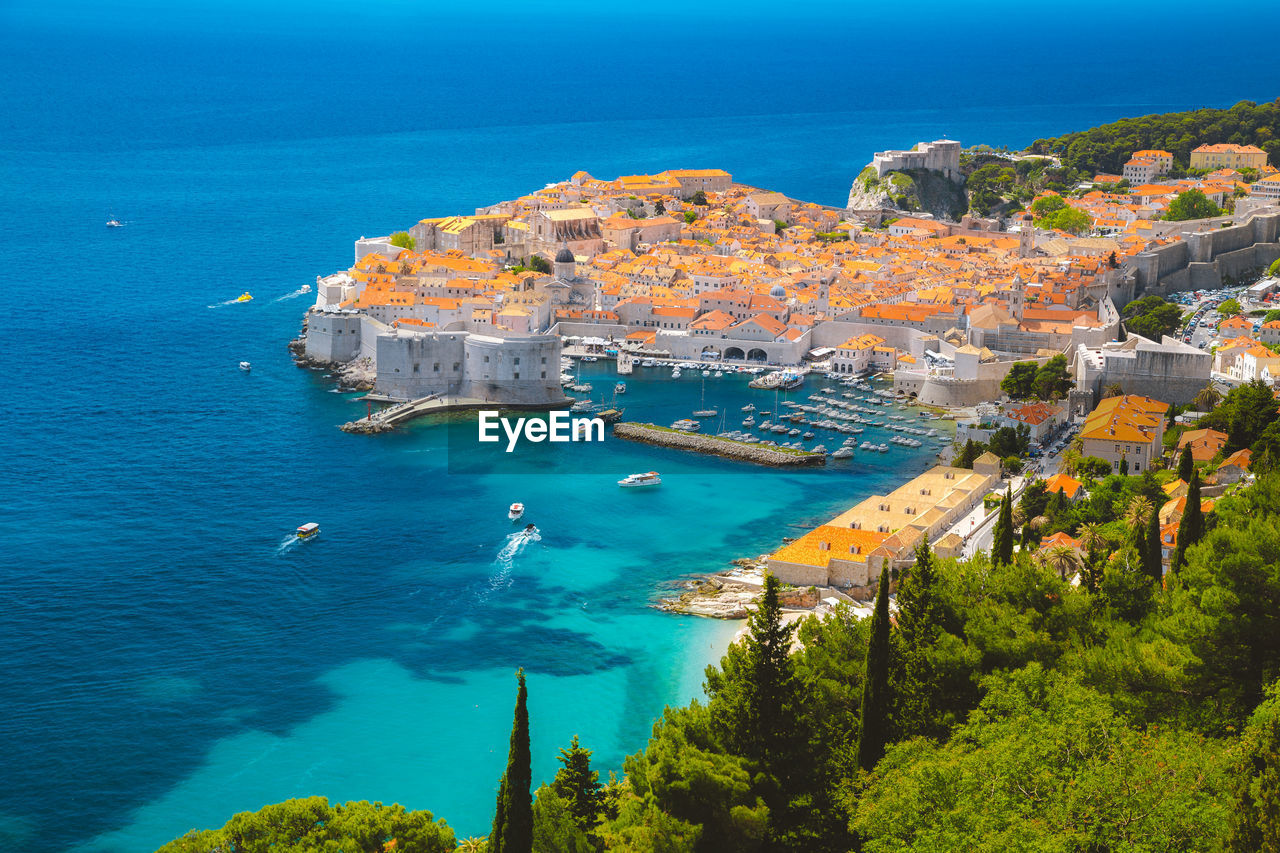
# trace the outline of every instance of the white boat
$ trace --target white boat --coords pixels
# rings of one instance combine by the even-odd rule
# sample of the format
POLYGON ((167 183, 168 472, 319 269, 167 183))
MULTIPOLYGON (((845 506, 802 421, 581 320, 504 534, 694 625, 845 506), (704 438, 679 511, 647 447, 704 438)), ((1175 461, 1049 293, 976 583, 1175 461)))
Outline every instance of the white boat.
POLYGON ((124 223, 120 221, 113 217, 110 217, 106 223, 106 227, 117 228, 124 227, 124 223))
POLYGON ((671 428, 677 430, 685 432, 694 432, 700 430, 700 425, 697 420, 687 419, 679 419, 671 424, 671 428))
POLYGON ((651 358, 646 358, 641 361, 641 367, 653 367, 656 365, 656 361, 651 358))
POLYGON ((723 371, 719 370, 716 370, 713 375, 716 378, 720 378, 724 376, 723 371))
POLYGON ((753 404, 748 404, 742 407, 741 411, 746 412, 754 412, 756 408, 753 404))
POLYGON ((681 370, 678 366, 673 368, 671 376, 674 379, 679 379, 681 376, 681 370))
POLYGON ((831 453, 832 458, 839 459, 843 459, 852 458, 854 454, 853 448, 846 447, 842 447, 831 453))
POLYGON ((614 392, 620 394, 626 393, 627 387, 625 382, 619 382, 615 384, 614 392))
POLYGON ((309 284, 304 284, 299 288, 299 292, 303 294, 310 293, 312 290, 312 286, 309 284))
POLYGON ((247 361, 239 361, 239 369, 248 373, 251 369, 251 363, 247 361))
POLYGON ((576 402, 570 407, 570 411, 576 413, 592 412, 593 405, 589 399, 584 399, 576 402))
POLYGON ((756 422, 753 416, 749 415, 742 422, 743 427, 749 427, 754 426, 756 422))
POLYGON ((704 377, 710 376, 710 371, 705 369, 701 371, 701 375, 704 377))
POLYGON ((312 522, 299 526, 296 530, 297 539, 307 539, 317 535, 320 531, 319 524, 312 522))
POLYGON ((511 504, 509 508, 508 517, 511 520, 517 520, 522 517, 525 508, 523 503, 516 502, 511 504))
POLYGON ((653 486, 659 485, 661 481, 657 471, 648 472, 629 475, 623 479, 618 481, 618 485, 625 488, 629 488, 653 486))
POLYGON ((595 356, 583 356, 582 359, 583 362, 597 362, 598 358, 595 356))

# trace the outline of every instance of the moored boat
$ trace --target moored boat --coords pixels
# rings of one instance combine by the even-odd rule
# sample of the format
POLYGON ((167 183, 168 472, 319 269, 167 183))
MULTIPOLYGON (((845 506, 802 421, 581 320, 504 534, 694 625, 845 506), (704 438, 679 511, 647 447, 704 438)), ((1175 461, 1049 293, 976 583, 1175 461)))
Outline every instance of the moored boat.
POLYGON ((618 485, 625 488, 629 488, 655 486, 662 483, 657 471, 651 471, 649 472, 632 474, 618 481, 618 485))

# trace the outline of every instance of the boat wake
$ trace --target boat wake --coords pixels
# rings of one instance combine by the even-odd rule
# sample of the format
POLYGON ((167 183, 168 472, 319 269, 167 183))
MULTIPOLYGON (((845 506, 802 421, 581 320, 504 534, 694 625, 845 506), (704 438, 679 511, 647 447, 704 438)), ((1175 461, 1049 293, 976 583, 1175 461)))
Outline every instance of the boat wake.
POLYGON ((277 556, 281 555, 287 552, 300 541, 299 537, 295 534, 290 534, 283 539, 276 549, 277 556))
POLYGON ((492 593, 509 587, 512 581, 511 576, 515 561, 531 542, 542 541, 535 527, 532 531, 522 530, 508 535, 503 546, 495 557, 487 588, 480 593, 480 601, 487 599, 492 593))
POLYGON ((273 303, 277 303, 296 298, 311 292, 311 286, 303 286, 289 293, 283 295, 273 300, 273 303))
POLYGON ((210 309, 223 307, 238 304, 242 301, 238 298, 235 298, 211 304, 207 306, 210 309))

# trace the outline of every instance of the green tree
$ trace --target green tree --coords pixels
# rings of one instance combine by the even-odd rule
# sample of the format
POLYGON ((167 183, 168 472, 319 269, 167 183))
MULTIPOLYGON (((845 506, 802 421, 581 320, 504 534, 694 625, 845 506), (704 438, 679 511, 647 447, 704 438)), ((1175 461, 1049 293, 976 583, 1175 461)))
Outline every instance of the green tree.
POLYGON ((957 468, 972 469, 973 463, 976 458, 981 455, 984 450, 984 446, 980 444, 976 444, 972 439, 967 439, 965 443, 961 449, 952 460, 952 466, 957 468))
POLYGON ((683 217, 686 224, 693 224, 698 218, 696 211, 689 210, 684 212, 683 217))
POLYGON ((552 272, 552 267, 550 262, 545 258, 540 255, 535 255, 530 256, 528 263, 528 268, 536 272, 544 274, 548 274, 552 272))
POLYGON ((389 241, 392 246, 394 246, 414 251, 416 246, 416 242, 415 238, 405 231, 400 231, 392 234, 389 241))
POLYGON ((1187 550, 1200 541, 1206 531, 1200 496, 1201 490, 1199 474, 1193 471, 1188 488, 1185 507, 1178 526, 1176 548, 1171 560, 1171 569, 1176 571, 1184 565, 1187 550))
POLYGON ((1202 190, 1192 189, 1177 195, 1170 204, 1164 219, 1171 221, 1181 221, 1221 216, 1225 212, 1208 199, 1202 190))
POLYGON ((1010 398, 1016 400, 1030 399, 1035 393, 1035 382, 1038 371, 1037 363, 1030 361, 1023 362, 1015 362, 1000 383, 1000 389, 1010 398))
POLYGON ((578 736, 574 735, 568 749, 561 749, 558 759, 564 766, 557 771, 552 787, 556 795, 565 802, 579 828, 585 833, 590 833, 599 821, 603 795, 598 772, 590 768, 591 751, 580 746, 578 736))
POLYGON ((932 648, 943 631, 943 610, 938 591, 937 567, 926 537, 922 537, 915 551, 915 561, 899 581, 897 597, 898 606, 897 627, 900 653, 892 692, 896 701, 898 730, 906 737, 918 735, 939 736, 945 732, 941 711, 940 685, 931 654, 932 648))
POLYGON ((620 808, 620 814, 602 828, 601 834, 606 849, 622 851, 629 853, 695 853, 701 833, 700 827, 672 816, 661 810, 652 800, 631 796, 623 798, 620 808))
POLYGON ((1056 400, 1066 395, 1074 385, 1073 381, 1068 371, 1065 355, 1057 354, 1049 359, 1037 369, 1032 383, 1035 396, 1044 401, 1051 401, 1056 400))
POLYGON ((531 795, 532 776, 525 674, 522 668, 517 671, 518 689, 507 766, 500 783, 493 826, 488 843, 488 853, 531 853, 533 842, 533 817, 531 795))
POLYGON ((1002 500, 998 516, 993 529, 993 540, 991 554, 993 562, 998 565, 1007 565, 1012 563, 1014 539, 1012 515, 1011 487, 1002 500))
POLYGON ((694 194, 690 200, 692 204, 699 206, 706 206, 708 203, 707 197, 704 191, 698 189, 694 194))
POLYGON ((1059 195, 1053 194, 1049 194, 1036 199, 1030 207, 1035 218, 1040 219, 1067 208, 1066 202, 1059 195))
POLYGON ((901 851, 1129 851, 1133 853, 1215 849, 1227 822, 1230 753, 1217 742, 1178 731, 1145 731, 1118 714, 1106 698, 1069 677, 1033 664, 1018 671, 986 680, 987 696, 951 740, 941 746, 919 738, 894 745, 874 771, 865 792, 848 791, 853 829, 861 836, 865 853, 897 853, 901 851))
POLYGON ((393 838, 400 853, 451 853, 456 845, 453 831, 442 821, 438 822, 426 811, 407 812, 402 806, 362 801, 330 806, 326 798, 317 796, 290 800, 266 806, 258 811, 235 814, 221 829, 190 832, 160 848, 158 853, 310 853, 337 851, 344 853, 382 853, 393 838))
POLYGON ((1194 469, 1194 461, 1189 443, 1183 449, 1180 455, 1177 473, 1179 479, 1185 482, 1189 483, 1194 469))
POLYGON ((1010 456, 1018 457, 1026 454, 1029 449, 1030 441, 1030 429, 1024 424, 1020 424, 1016 427, 1001 427, 994 431, 987 445, 988 450, 1003 459, 1010 456))
POLYGON ((665 214, 666 210, 664 202, 660 197, 654 204, 654 211, 655 215, 660 216, 665 214))
POLYGON ((891 697, 889 676, 892 666, 892 639, 888 605, 890 578, 887 565, 881 573, 873 612, 864 668, 865 674, 861 706, 861 722, 856 752, 858 766, 865 770, 871 770, 883 755, 889 736, 891 697))
POLYGON ((1271 389, 1262 380, 1254 380, 1233 388, 1219 406, 1199 421, 1201 426, 1226 431, 1228 438, 1223 453, 1229 455, 1244 447, 1252 447, 1268 426, 1280 417, 1280 407, 1271 389))
POLYGON ((1163 575, 1161 530, 1159 516, 1159 505, 1153 505, 1146 527, 1144 536, 1145 546, 1143 550, 1143 562, 1144 572, 1159 586, 1162 582, 1163 575))
POLYGON ((1238 315, 1242 313, 1242 307, 1237 299, 1230 298, 1220 303, 1217 309, 1220 314, 1224 317, 1228 317, 1238 315))
POLYGON ((1057 211, 1037 221, 1037 224, 1044 228, 1064 231, 1076 235, 1082 235, 1092 230, 1093 220, 1088 213, 1081 209, 1068 207, 1057 211))
POLYGON ((1177 305, 1168 302, 1156 295, 1150 295, 1126 304, 1122 313, 1126 330, 1157 342, 1165 335, 1171 335, 1182 325, 1182 311, 1177 305))
POLYGON ((596 849, 576 820, 569 802, 558 795, 552 787, 544 785, 536 791, 532 807, 533 823, 533 840, 532 849, 542 853, 595 853, 596 849))
POLYGON ((1243 753, 1236 769, 1236 787, 1228 848, 1233 853, 1277 853, 1280 849, 1280 681, 1270 685, 1267 700, 1254 711, 1243 737, 1243 753))

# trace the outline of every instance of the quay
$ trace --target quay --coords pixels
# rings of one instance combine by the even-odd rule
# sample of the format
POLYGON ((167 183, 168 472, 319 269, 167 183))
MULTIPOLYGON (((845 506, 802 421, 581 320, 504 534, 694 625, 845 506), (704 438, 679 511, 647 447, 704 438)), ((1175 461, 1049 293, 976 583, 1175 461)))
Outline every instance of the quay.
POLYGON ((691 434, 651 424, 628 422, 616 424, 613 429, 613 435, 621 439, 713 455, 756 464, 777 467, 810 467, 826 465, 826 454, 785 448, 775 448, 717 437, 691 434))
MULTIPOLYGON (((567 407, 572 401, 520 405, 502 404, 476 398, 453 395, 432 394, 418 399, 399 402, 395 405, 369 414, 363 418, 340 425, 342 431, 355 434, 375 434, 390 431, 403 424, 428 415, 459 411, 474 411, 482 409, 513 410, 535 410, 540 411, 567 407)), ((367 399, 376 400, 380 399, 371 395, 367 399)))

